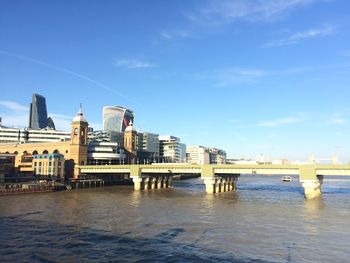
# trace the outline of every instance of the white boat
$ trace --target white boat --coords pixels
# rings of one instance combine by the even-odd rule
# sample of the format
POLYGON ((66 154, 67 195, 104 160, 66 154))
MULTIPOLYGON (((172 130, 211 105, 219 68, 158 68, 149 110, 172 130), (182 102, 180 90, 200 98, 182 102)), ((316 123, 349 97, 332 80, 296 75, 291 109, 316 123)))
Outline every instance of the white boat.
POLYGON ((282 181, 287 182, 292 182, 293 180, 294 179, 290 176, 283 176, 281 179, 282 181))

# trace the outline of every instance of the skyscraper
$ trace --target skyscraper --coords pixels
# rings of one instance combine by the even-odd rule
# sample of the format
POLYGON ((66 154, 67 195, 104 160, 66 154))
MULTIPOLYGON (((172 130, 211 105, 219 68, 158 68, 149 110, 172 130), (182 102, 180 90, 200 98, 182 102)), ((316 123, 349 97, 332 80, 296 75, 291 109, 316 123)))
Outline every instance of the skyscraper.
POLYGON ((103 107, 103 128, 105 131, 114 132, 124 132, 127 126, 128 128, 130 121, 134 122, 134 112, 126 108, 119 106, 107 106, 103 107))
POLYGON ((34 129, 42 129, 47 127, 48 125, 48 121, 46 103, 45 97, 41 95, 37 94, 33 94, 32 97, 32 102, 30 105, 29 127, 29 128, 34 129))

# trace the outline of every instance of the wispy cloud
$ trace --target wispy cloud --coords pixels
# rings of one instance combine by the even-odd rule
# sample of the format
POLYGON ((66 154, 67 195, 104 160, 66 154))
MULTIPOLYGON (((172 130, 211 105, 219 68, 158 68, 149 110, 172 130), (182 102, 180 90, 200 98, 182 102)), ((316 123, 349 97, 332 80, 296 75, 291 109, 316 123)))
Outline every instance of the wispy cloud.
POLYGON ((0 101, 0 114, 2 118, 2 123, 4 126, 11 127, 25 127, 28 125, 29 115, 29 106, 25 106, 17 102, 11 101, 0 101))
POLYGON ((332 124, 339 125, 343 125, 347 124, 348 120, 344 118, 338 117, 331 119, 330 122, 332 124))
POLYGON ((188 30, 165 30, 160 33, 161 38, 168 40, 170 40, 180 38, 187 38, 191 36, 192 35, 190 31, 188 30))
POLYGON ((240 84, 249 84, 255 82, 259 79, 269 74, 268 72, 260 69, 246 68, 223 68, 225 69, 220 69, 201 73, 196 75, 198 78, 205 79, 209 79, 214 81, 216 86, 226 87, 229 86, 234 86, 240 84))
POLYGON ((10 101, 0 101, 0 106, 1 106, 14 111, 28 111, 29 107, 30 106, 24 106, 16 102, 10 101))
MULTIPOLYGON (((0 115, 2 118, 2 125, 9 127, 18 127, 22 128, 24 127, 28 127, 29 117, 29 106, 26 106, 14 101, 0 101, 0 115)), ((70 130, 72 118, 74 117, 65 115, 52 113, 47 113, 53 120, 57 130, 70 130)))
POLYGON ((23 61, 25 61, 43 66, 49 68, 60 71, 65 73, 76 77, 80 79, 88 82, 92 84, 101 88, 129 101, 131 101, 130 99, 122 94, 111 88, 87 76, 68 69, 52 64, 36 59, 18 54, 10 52, 4 50, 0 50, 0 54, 19 59, 23 61))
POLYGON ((280 17, 287 12, 297 8, 306 6, 323 0, 263 0, 265 1, 259 0, 220 0, 222 1, 209 0, 205 5, 199 8, 194 12, 188 15, 188 19, 189 19, 195 22, 217 24, 226 24, 241 20, 250 22, 261 21, 270 21, 280 17))
POLYGON ((287 45, 292 45, 297 44, 301 41, 309 39, 319 38, 328 36, 336 34, 337 30, 337 27, 328 25, 320 28, 316 28, 307 30, 302 32, 297 32, 293 34, 288 37, 280 39, 270 41, 263 46, 268 47, 275 47, 287 45))
POLYGON ((115 61, 115 66, 120 67, 125 67, 129 69, 150 68, 153 68, 157 66, 157 65, 154 64, 149 62, 133 59, 121 59, 115 61))
POLYGON ((268 120, 258 122, 257 126, 262 127, 276 127, 285 125, 289 125, 299 123, 305 121, 305 118, 301 116, 290 116, 292 117, 287 117, 278 119, 268 120))

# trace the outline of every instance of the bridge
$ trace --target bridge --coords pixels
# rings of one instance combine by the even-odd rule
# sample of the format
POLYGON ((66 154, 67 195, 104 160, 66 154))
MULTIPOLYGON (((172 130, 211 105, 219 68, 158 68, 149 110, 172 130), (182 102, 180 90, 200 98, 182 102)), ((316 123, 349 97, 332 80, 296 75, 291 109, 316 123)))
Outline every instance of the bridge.
POLYGON ((135 190, 140 190, 166 188, 170 186, 173 175, 180 174, 199 174, 204 181, 207 193, 216 193, 236 190, 236 183, 240 175, 245 174, 270 175, 298 175, 306 198, 309 199, 315 198, 321 194, 321 187, 324 176, 350 176, 350 165, 318 165, 313 164, 309 165, 267 165, 263 164, 245 165, 205 165, 175 164, 168 163, 166 164, 137 165, 92 165, 78 166, 80 176, 81 175, 124 174, 133 181, 135 190))

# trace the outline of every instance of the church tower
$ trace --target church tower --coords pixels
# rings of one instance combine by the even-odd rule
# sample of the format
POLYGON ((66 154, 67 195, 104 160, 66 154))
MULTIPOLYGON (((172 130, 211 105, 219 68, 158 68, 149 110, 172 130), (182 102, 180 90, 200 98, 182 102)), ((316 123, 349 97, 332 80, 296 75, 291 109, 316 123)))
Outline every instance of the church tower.
MULTIPOLYGON (((74 166, 79 165, 86 165, 87 163, 88 136, 88 123, 83 114, 81 104, 79 111, 72 121, 71 128, 71 132, 70 155, 70 159, 74 161, 74 166)), ((79 174, 79 171, 75 166, 74 171, 74 178, 78 178, 79 174)))
POLYGON ((125 129, 124 134, 124 148, 126 151, 127 163, 131 164, 135 164, 137 160, 137 151, 138 137, 137 132, 134 128, 133 125, 132 120, 131 120, 128 127, 125 129))

